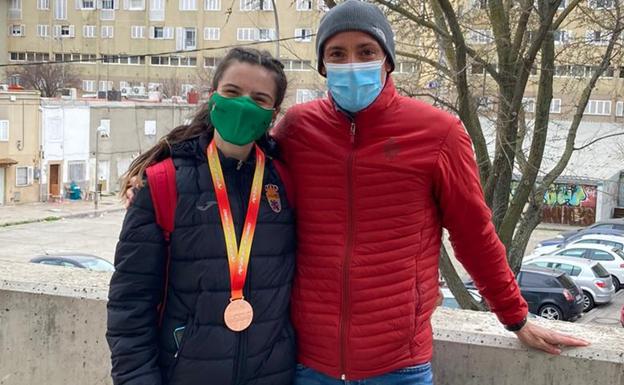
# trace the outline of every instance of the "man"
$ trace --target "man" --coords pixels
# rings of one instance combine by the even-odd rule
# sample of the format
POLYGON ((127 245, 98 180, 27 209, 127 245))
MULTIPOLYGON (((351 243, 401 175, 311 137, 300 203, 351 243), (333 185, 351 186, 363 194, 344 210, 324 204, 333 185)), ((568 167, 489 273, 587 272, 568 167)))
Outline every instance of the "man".
POLYGON ((327 79, 330 98, 292 107, 274 131, 291 172, 297 194, 298 228, 298 252, 296 280, 292 298, 292 315, 298 337, 299 363, 296 384, 341 384, 346 380, 370 379, 374 384, 431 384, 432 331, 430 321, 438 295, 438 263, 442 226, 449 230, 456 256, 470 274, 498 319, 526 345, 558 355, 560 346, 586 346, 587 342, 562 335, 527 322, 527 307, 506 260, 506 253, 493 228, 490 211, 484 201, 470 139, 457 118, 423 103, 398 95, 390 74, 396 66, 392 28, 378 7, 358 0, 348 0, 330 10, 321 21, 317 36, 318 69, 327 79))

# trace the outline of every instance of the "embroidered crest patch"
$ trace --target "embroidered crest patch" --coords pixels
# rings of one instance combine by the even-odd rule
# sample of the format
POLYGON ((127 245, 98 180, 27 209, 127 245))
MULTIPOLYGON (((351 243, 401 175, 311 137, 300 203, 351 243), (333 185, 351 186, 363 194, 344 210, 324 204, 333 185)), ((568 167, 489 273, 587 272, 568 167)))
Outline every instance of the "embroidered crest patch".
POLYGON ((280 213, 282 209, 281 201, 279 191, 279 187, 272 184, 268 184, 264 187, 267 200, 272 210, 276 213, 280 213))

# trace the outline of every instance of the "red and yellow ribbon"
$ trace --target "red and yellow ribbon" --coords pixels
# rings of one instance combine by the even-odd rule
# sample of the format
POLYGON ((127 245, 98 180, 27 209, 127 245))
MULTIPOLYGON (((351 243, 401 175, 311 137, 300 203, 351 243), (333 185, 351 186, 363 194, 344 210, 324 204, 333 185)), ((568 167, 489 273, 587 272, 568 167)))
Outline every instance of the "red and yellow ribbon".
POLYGON ((207 150, 207 157, 215 191, 223 228, 229 264, 231 288, 231 300, 243 299, 243 290, 246 278, 249 261, 261 198, 265 159, 264 154, 256 144, 256 163, 254 176, 251 189, 248 208, 241 238, 240 248, 238 247, 234 223, 224 177, 219 158, 217 147, 213 139, 207 150))

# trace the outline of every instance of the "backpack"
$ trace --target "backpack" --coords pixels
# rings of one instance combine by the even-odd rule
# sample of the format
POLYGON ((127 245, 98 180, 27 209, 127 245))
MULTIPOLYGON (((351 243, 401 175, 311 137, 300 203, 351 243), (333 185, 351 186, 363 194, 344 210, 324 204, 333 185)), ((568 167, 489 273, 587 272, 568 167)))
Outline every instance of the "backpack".
MULTIPOLYGON (((169 275, 171 260, 171 249, 170 245, 171 235, 175 226, 175 214, 177 202, 176 171, 172 158, 171 157, 150 166, 146 169, 147 180, 150 187, 150 193, 154 207, 156 222, 162 230, 167 247, 164 275, 163 288, 160 302, 157 307, 158 315, 158 327, 162 326, 167 298, 169 275)), ((273 164, 283 184, 287 191, 286 198, 293 209, 295 203, 291 180, 285 166, 279 161, 273 160, 273 164)))

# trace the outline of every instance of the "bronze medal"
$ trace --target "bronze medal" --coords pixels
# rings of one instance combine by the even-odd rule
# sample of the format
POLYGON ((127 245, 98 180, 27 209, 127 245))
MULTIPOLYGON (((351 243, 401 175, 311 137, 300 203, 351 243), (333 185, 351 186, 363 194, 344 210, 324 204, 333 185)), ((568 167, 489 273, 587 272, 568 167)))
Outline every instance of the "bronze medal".
POLYGON ((253 317, 253 309, 249 302, 243 299, 235 299, 237 300, 232 300, 226 308, 224 314, 225 325, 231 330, 235 332, 239 332, 245 330, 251 325, 253 317))

